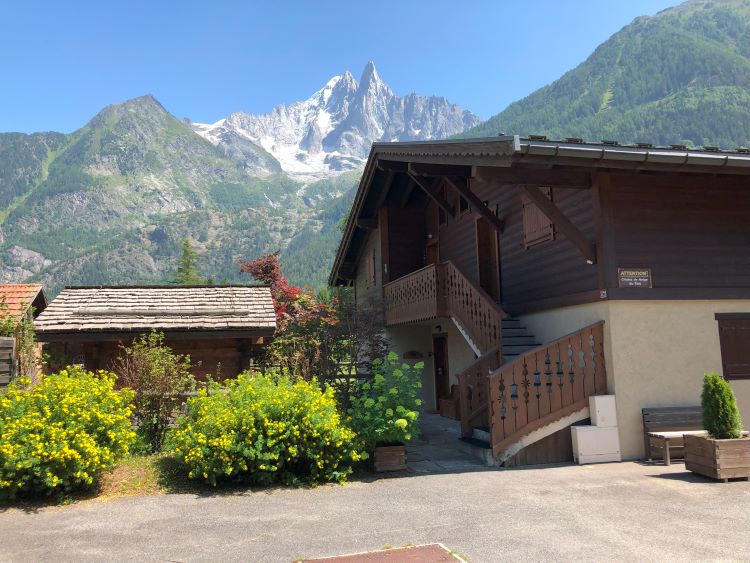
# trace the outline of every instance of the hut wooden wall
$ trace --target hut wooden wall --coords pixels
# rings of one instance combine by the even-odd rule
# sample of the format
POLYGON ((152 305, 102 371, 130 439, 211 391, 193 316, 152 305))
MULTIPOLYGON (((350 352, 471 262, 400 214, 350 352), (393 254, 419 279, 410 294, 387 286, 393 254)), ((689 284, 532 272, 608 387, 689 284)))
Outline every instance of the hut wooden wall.
MULTIPOLYGON (((192 367, 191 372, 199 379, 204 379, 208 376, 221 379, 235 376, 250 367, 253 350, 250 340, 223 338, 218 339, 178 340, 166 338, 165 342, 176 354, 190 355, 192 367)), ((103 369, 116 371, 114 367, 116 358, 121 355, 120 342, 111 341, 71 342, 54 342, 46 344, 47 350, 53 357, 63 358, 70 362, 78 362, 83 360, 86 369, 93 370, 103 369)), ((133 341, 125 338, 121 343, 128 345, 133 341)))

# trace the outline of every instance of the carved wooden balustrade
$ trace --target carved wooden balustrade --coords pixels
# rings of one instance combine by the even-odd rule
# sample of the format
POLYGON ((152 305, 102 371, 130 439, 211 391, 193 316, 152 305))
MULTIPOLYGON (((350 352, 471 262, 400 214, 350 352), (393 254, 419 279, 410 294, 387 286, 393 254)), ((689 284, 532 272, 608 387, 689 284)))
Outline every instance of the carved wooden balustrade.
POLYGON ((555 341, 530 351, 496 370, 489 378, 490 431, 493 454, 498 455, 523 436, 588 406, 588 396, 606 393, 606 375, 603 348, 603 320, 555 341))
POLYGON ((432 319, 445 314, 442 297, 442 293, 438 288, 438 266, 432 264, 404 276, 383 286, 385 321, 387 325, 393 325, 432 319))
POLYGON ((469 368, 459 374, 458 378, 462 436, 467 437, 471 435, 475 427, 489 427, 488 400, 489 388, 488 381, 490 374, 499 368, 502 363, 502 356, 500 346, 496 346, 476 360, 469 368))
POLYGON ((449 314, 459 322, 482 354, 497 346, 501 346, 502 332, 502 320, 506 315, 485 291, 475 285, 452 263, 448 261, 440 265, 439 286, 444 293, 445 304, 449 314))

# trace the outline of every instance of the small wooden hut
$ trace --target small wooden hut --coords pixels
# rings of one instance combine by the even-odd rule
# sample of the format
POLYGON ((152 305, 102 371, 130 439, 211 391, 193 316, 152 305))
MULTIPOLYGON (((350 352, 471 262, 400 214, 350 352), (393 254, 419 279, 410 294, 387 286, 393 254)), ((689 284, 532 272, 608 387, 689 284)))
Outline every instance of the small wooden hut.
POLYGON ((115 359, 121 354, 121 345, 128 345, 141 334, 156 331, 165 334, 165 342, 177 353, 190 355, 195 376, 231 377, 251 367, 254 358, 269 341, 276 329, 276 317, 270 290, 267 286, 102 286, 98 287, 66 287, 35 321, 36 334, 51 357, 63 359, 69 363, 80 364, 91 370, 112 368, 115 359))

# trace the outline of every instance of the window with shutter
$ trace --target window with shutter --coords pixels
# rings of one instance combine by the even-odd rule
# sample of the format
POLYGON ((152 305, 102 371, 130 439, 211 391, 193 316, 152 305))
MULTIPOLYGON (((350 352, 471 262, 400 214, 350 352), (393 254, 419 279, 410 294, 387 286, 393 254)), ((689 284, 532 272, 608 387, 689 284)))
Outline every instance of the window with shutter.
MULTIPOLYGON (((550 240, 554 240, 554 225, 546 215, 532 202, 522 193, 524 241, 524 247, 528 249, 539 244, 550 240)), ((552 189, 548 187, 539 189, 552 201, 552 189)))
POLYGON ((716 315, 719 331, 723 373, 726 379, 750 379, 750 313, 724 313, 716 315))

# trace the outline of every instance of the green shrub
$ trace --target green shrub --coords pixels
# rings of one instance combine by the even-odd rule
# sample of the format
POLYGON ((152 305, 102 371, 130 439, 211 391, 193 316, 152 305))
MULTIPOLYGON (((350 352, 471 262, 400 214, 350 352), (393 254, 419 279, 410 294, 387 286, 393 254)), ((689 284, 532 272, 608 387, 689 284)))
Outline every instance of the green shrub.
POLYGON ((13 498, 22 493, 47 494, 67 491, 91 485, 101 473, 127 454, 134 437, 130 422, 132 391, 126 389, 119 391, 114 390, 115 375, 105 372, 86 372, 77 367, 70 367, 55 374, 44 376, 33 386, 26 380, 18 380, 0 393, 0 497, 13 498))
POLYGON ((742 422, 733 391, 728 382, 722 377, 715 373, 705 373, 701 398, 704 427, 712 437, 717 439, 740 438, 742 429, 742 422))
POLYGON ((372 452, 376 445, 385 445, 408 441, 419 435, 419 414, 421 403, 418 394, 421 384, 421 372, 424 366, 420 361, 412 367, 405 363, 399 363, 396 353, 389 353, 384 361, 374 360, 372 364, 372 378, 361 384, 352 398, 352 406, 350 410, 353 428, 363 441, 368 452, 372 452))
POLYGON ((195 378, 190 372, 191 362, 190 357, 176 354, 164 342, 164 334, 156 332, 140 335, 129 347, 122 346, 122 355, 117 358, 113 369, 120 377, 123 384, 136 392, 134 417, 138 427, 138 451, 144 453, 152 453, 160 451, 170 423, 173 421, 175 412, 183 401, 183 393, 195 390, 195 378))
POLYGON ((265 375, 244 373, 233 380, 227 380, 224 387, 214 384, 188 401, 188 411, 168 437, 168 448, 186 468, 189 477, 204 480, 213 485, 223 479, 265 485, 277 482, 292 484, 303 482, 315 483, 328 481, 343 482, 351 470, 351 463, 360 459, 355 444, 355 435, 344 423, 338 411, 332 388, 322 391, 315 380, 308 382, 274 374, 265 375))

